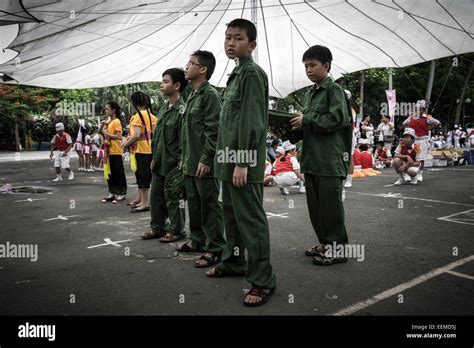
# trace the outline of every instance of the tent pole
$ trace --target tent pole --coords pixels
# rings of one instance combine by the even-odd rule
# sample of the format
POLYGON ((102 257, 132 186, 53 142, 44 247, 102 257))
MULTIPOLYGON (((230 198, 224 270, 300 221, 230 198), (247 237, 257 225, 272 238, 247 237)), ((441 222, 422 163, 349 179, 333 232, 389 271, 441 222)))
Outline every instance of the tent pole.
POLYGON ((363 117, 364 94, 364 71, 361 72, 360 89, 360 114, 363 120, 364 115, 363 117))
POLYGON ((393 88, 393 70, 391 66, 390 68, 388 68, 389 85, 389 88, 387 89, 392 90, 393 88))
MULTIPOLYGON (((254 25, 258 28, 258 21, 257 4, 257 0, 252 0, 251 3, 251 20, 254 25)), ((252 55, 255 62, 258 63, 258 45, 254 50, 252 55)))
POLYGON ((435 70, 436 64, 436 60, 432 60, 431 62, 430 69, 428 84, 425 98, 426 106, 426 110, 428 110, 430 102, 431 95, 433 83, 434 81, 435 70))
MULTIPOLYGON (((460 124, 460 117, 462 106, 464 102, 464 98, 466 90, 468 86, 472 73, 474 69, 474 62, 472 62, 469 69, 465 79, 464 83, 456 110, 455 116, 454 123, 458 125, 460 124)), ((464 114, 463 117, 464 119, 464 114)))

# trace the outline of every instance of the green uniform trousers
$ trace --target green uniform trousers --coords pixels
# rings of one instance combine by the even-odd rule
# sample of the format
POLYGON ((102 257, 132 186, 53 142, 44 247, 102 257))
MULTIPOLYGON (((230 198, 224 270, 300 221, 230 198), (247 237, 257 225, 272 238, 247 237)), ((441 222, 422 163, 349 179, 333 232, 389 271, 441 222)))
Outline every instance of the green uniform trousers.
POLYGON ((236 274, 246 274, 247 281, 255 286, 262 288, 276 288, 276 278, 272 271, 272 267, 270 263, 270 252, 269 229, 266 214, 263 208, 263 184, 255 184, 249 183, 243 188, 234 187, 231 181, 222 181, 224 220, 227 243, 223 253, 222 262, 222 267, 224 271, 236 274), (245 255, 245 250, 247 248, 248 262, 246 262, 245 255))
POLYGON ((222 204, 218 200, 220 187, 218 180, 214 178, 204 178, 200 179, 193 176, 185 176, 186 191, 188 203, 190 238, 192 240, 193 246, 196 250, 209 252, 220 257, 225 245, 225 240, 223 236, 223 219, 222 204))
POLYGON ((151 223, 150 221, 151 230, 159 235, 163 235, 167 233, 171 233, 177 235, 184 234, 185 224, 185 215, 184 202, 174 199, 169 198, 164 189, 165 177, 154 173, 153 172, 150 193, 150 203, 149 201, 151 216, 151 223), (170 221, 168 226, 165 225, 168 216, 170 221))
POLYGON ((307 202, 311 223, 321 244, 332 244, 334 241, 337 244, 348 244, 348 238, 345 226, 345 215, 342 201, 343 179, 338 177, 327 177, 314 175, 305 173, 305 181, 307 202))

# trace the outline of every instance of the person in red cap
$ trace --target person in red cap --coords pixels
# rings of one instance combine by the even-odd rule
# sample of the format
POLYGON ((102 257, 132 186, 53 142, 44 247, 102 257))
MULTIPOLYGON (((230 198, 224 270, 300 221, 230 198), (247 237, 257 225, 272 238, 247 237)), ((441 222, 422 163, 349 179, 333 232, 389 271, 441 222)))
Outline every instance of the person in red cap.
POLYGON ((69 152, 73 145, 71 137, 68 133, 65 132, 65 128, 63 123, 57 123, 55 126, 57 134, 53 138, 51 141, 51 147, 50 158, 53 159, 54 157, 54 165, 57 176, 53 181, 54 182, 62 181, 61 168, 65 169, 69 174, 69 180, 72 180, 74 178, 74 174, 70 167, 70 159, 69 152))

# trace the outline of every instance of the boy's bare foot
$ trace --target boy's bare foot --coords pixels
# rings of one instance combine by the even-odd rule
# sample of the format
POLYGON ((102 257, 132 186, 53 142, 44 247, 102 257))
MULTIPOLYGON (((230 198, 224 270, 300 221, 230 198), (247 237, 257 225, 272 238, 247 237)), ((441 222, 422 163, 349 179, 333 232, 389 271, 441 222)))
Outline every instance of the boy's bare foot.
POLYGON ((245 306, 250 307, 255 307, 260 306, 266 303, 273 294, 275 289, 266 289, 255 287, 253 286, 249 292, 245 297, 243 303, 245 306))

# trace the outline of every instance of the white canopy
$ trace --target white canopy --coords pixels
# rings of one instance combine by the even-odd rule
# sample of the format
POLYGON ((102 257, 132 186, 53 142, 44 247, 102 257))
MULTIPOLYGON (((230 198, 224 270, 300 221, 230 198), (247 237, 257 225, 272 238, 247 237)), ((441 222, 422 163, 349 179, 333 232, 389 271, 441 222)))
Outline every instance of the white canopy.
POLYGON ((210 83, 225 87, 227 74, 233 69, 234 63, 228 60, 223 50, 226 23, 240 17, 256 20, 258 29, 258 62, 268 74, 271 86, 271 95, 284 96, 310 83, 305 75, 301 59, 304 52, 310 45, 321 44, 330 48, 333 54, 332 76, 336 79, 343 74, 374 67, 401 67, 435 59, 474 51, 474 0, 374 0, 321 0, 317 1, 277 0, 254 1, 206 0, 163 1, 143 0, 116 1, 90 0, 83 1, 23 0, 3 0, 0 6, 0 48, 9 48, 0 55, 0 72, 13 79, 12 83, 59 88, 75 88, 98 87, 145 81, 160 81, 162 72, 169 67, 184 67, 194 49, 212 50, 218 62, 210 83))

